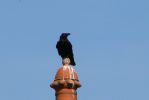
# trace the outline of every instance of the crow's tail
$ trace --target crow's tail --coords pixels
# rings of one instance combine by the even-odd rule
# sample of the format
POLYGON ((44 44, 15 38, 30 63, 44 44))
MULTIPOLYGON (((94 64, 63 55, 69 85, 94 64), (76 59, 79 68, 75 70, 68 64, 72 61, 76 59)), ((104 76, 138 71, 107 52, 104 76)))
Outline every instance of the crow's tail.
POLYGON ((76 64, 73 57, 69 57, 70 59, 70 64, 74 66, 76 65, 76 64))

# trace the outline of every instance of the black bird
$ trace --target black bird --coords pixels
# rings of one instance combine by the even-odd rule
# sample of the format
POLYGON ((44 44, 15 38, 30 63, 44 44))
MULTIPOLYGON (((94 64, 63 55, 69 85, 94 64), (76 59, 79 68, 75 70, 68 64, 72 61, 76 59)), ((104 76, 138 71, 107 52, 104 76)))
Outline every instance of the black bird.
POLYGON ((73 54, 72 45, 68 39, 66 38, 71 34, 69 33, 62 33, 59 40, 56 45, 57 51, 58 49, 58 54, 63 58, 61 59, 69 58, 70 60, 70 65, 76 66, 74 65, 76 65, 74 59, 73 54))

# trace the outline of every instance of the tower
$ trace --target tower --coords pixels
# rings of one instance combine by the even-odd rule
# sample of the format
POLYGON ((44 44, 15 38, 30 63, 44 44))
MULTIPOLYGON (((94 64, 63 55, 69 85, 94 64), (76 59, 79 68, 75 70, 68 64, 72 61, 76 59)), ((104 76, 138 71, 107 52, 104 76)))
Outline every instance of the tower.
POLYGON ((59 68, 55 76, 55 77, 54 81, 50 84, 50 87, 54 89, 55 91, 56 100, 77 100, 77 88, 81 87, 81 85, 79 81, 77 73, 74 68, 70 65, 69 64, 67 59, 64 59, 64 61, 63 66, 59 68))

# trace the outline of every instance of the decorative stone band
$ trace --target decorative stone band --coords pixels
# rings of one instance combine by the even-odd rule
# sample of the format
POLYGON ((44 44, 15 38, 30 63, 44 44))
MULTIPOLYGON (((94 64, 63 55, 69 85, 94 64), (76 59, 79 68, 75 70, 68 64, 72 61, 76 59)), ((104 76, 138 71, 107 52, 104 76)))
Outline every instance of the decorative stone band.
MULTIPOLYGON (((62 78, 58 79, 53 80, 55 81, 60 80, 69 80, 71 78, 62 78)), ((77 79, 72 79, 70 80, 79 81, 78 79, 77 79)))
POLYGON ((73 80, 67 79, 69 80, 56 80, 49 86, 57 90, 58 89, 63 88, 76 89, 80 87, 81 87, 81 85, 79 81, 77 80, 73 80))

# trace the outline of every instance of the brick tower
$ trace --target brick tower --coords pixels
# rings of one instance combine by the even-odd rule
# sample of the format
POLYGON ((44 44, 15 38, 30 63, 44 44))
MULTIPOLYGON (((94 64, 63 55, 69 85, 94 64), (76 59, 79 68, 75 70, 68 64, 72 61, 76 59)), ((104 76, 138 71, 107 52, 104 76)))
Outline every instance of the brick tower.
POLYGON ((81 87, 81 85, 78 79, 78 76, 74 68, 72 67, 74 66, 69 65, 69 61, 68 63, 66 58, 66 62, 64 59, 63 64, 63 66, 59 68, 56 74, 55 79, 50 85, 50 87, 54 89, 55 91, 56 100, 77 100, 77 88, 81 87))

